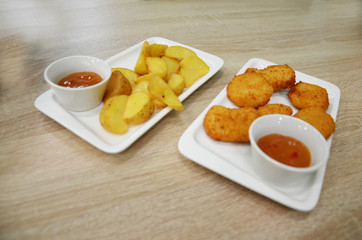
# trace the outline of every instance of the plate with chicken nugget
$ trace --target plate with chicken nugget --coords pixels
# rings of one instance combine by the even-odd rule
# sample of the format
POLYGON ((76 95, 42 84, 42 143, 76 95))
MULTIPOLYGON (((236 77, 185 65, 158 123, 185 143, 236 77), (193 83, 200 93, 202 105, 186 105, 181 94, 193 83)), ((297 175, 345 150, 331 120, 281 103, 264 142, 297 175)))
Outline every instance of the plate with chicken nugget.
POLYGON ((310 211, 315 208, 318 202, 324 177, 326 165, 310 177, 294 186, 284 187, 277 187, 261 179, 254 171, 248 133, 249 127, 254 120, 261 116, 269 114, 285 114, 300 118, 312 125, 324 136, 330 150, 340 98, 340 91, 338 87, 328 82, 294 70, 291 65, 283 64, 279 65, 262 59, 252 58, 230 80, 227 85, 183 133, 178 144, 179 150, 185 157, 206 168, 253 191, 290 208, 300 211, 310 211))

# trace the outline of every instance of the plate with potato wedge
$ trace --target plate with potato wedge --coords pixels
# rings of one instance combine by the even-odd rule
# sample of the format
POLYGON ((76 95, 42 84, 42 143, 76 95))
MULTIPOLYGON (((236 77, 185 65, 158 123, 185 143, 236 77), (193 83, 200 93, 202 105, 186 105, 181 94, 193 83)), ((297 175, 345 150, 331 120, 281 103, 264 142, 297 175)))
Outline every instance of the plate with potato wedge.
POLYGON ((107 153, 119 153, 126 149, 172 110, 179 111, 182 115, 182 110, 188 106, 183 106, 182 102, 221 69, 225 61, 219 57, 192 47, 174 41, 159 37, 151 37, 105 60, 112 67, 112 74, 107 86, 103 101, 99 106, 88 111, 80 112, 70 111, 64 108, 58 103, 53 90, 49 90, 40 95, 34 102, 36 108, 90 144, 107 153))
MULTIPOLYGON (((257 58, 252 58, 244 65, 236 75, 232 77, 227 85, 183 133, 179 140, 178 147, 181 154, 198 164, 222 176, 283 205, 296 210, 305 212, 313 210, 318 202, 326 169, 326 165, 312 175, 296 185, 279 187, 268 183, 255 173, 252 164, 253 159, 248 135, 248 127, 258 116, 275 113, 292 115, 308 122, 311 116, 318 116, 316 121, 326 121, 330 126, 328 132, 325 136, 329 150, 331 146, 332 138, 340 100, 340 91, 338 87, 328 82, 300 72, 292 70, 288 65, 278 65, 272 62, 257 58), (317 101, 305 101, 306 99, 315 97, 315 90, 319 93, 317 101), (259 99, 248 98, 248 92, 254 95, 263 95, 259 99), (253 102, 254 106, 245 106, 245 102, 253 102), (324 107, 308 106, 308 104, 316 104, 324 107), (278 74, 278 78, 273 80, 270 76, 274 77, 278 74), (303 109, 313 110, 311 114, 303 109), (230 123, 233 119, 237 119, 239 121, 230 123), (243 90, 246 85, 248 91, 243 90), (303 94, 309 91, 308 96, 303 94), (248 81, 253 83, 248 86, 248 81), (262 79, 260 74, 265 75, 262 79), (264 98, 263 102, 259 101, 264 98)), ((323 123, 323 129, 328 125, 323 123)), ((319 131, 318 125, 314 127, 319 131)))

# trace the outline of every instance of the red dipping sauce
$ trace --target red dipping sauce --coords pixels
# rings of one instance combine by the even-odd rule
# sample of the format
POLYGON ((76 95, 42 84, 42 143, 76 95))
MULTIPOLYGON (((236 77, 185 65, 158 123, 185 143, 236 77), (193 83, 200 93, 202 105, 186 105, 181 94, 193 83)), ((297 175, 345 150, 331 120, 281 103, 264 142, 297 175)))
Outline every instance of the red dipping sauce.
POLYGON ((103 79, 97 73, 93 72, 77 72, 69 75, 65 77, 58 82, 58 85, 65 87, 76 88, 81 88, 91 86, 101 82, 103 79))
POLYGON ((311 162, 311 155, 309 150, 303 143, 298 140, 291 137, 285 136, 278 134, 271 134, 263 137, 259 139, 257 143, 260 148, 269 156, 275 160, 287 165, 294 167, 309 167, 311 162))

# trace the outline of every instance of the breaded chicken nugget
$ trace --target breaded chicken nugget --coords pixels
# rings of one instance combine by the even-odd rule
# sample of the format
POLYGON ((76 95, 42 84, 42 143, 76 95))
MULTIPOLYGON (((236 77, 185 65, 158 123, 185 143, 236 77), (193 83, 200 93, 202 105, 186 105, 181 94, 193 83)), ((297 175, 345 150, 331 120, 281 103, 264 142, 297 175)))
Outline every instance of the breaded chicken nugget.
POLYGON ((297 108, 301 109, 309 107, 320 107, 324 109, 325 110, 327 110, 329 105, 328 93, 327 92, 324 88, 317 85, 303 82, 298 82, 295 86, 291 88, 288 94, 288 96, 292 104, 297 108))
POLYGON ((330 136, 335 130, 335 123, 333 118, 326 112, 321 108, 319 107, 310 107, 308 108, 304 108, 297 112, 294 116, 295 117, 299 118, 307 122, 313 126, 320 131, 327 140, 330 136))
POLYGON ((227 86, 227 95, 230 100, 235 104, 240 107, 247 107, 245 106, 258 107, 264 105, 269 102, 270 98, 273 93, 273 88, 265 79, 262 75, 254 72, 250 73, 246 73, 239 75, 234 76, 227 86))
POLYGON ((255 68, 247 68, 245 72, 246 73, 250 73, 260 71, 262 70, 255 68))
POLYGON ((293 113, 293 111, 291 107, 283 104, 279 104, 275 103, 276 104, 269 104, 262 106, 257 109, 260 116, 271 114, 279 114, 292 115, 293 113))
POLYGON ((256 109, 251 107, 240 108, 236 109, 227 108, 219 105, 214 105, 216 106, 211 107, 205 116, 203 124, 207 135, 214 139, 218 141, 233 142, 249 142, 249 133, 248 135, 249 128, 252 122, 259 116, 256 109))
POLYGON ((295 85, 296 79, 296 75, 294 70, 288 65, 272 65, 265 68, 264 69, 248 68, 245 73, 252 72, 256 72, 261 74, 272 86, 274 90, 275 91, 292 88, 291 87, 295 85))

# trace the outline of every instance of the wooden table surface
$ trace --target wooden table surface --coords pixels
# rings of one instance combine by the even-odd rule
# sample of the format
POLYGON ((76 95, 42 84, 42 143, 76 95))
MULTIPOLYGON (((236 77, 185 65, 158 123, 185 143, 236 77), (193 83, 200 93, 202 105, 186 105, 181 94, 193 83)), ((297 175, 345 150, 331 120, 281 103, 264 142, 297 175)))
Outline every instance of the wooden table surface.
POLYGON ((0 126, 0 239, 362 239, 361 113, 362 39, 362 2, 357 0, 255 1, 82 1, 0 1, 0 126), (180 136, 250 58, 261 58, 275 63, 288 64, 296 70, 325 80, 340 87, 341 96, 336 125, 320 198, 316 207, 310 212, 296 211, 260 195, 197 164, 181 155, 177 147, 180 136), (62 57, 79 54, 95 56, 106 59, 152 36, 164 37, 202 50, 221 57, 225 62, 221 70, 184 101, 185 111, 172 111, 125 151, 117 154, 107 154, 97 149, 33 107, 35 99, 49 88, 43 77, 44 68, 53 61, 62 57))

